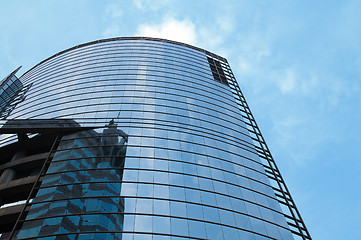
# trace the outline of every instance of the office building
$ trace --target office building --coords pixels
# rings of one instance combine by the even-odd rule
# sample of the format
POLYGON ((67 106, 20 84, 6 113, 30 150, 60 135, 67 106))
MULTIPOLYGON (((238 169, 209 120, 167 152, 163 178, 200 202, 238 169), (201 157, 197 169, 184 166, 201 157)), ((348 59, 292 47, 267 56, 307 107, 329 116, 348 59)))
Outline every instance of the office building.
POLYGON ((15 70, 1 82, 0 98, 1 102, 0 177, 0 231, 2 239, 137 239, 255 239, 311 239, 302 219, 262 136, 226 59, 210 52, 185 44, 161 39, 134 37, 107 39, 83 44, 58 53, 39 63, 18 78, 15 70))

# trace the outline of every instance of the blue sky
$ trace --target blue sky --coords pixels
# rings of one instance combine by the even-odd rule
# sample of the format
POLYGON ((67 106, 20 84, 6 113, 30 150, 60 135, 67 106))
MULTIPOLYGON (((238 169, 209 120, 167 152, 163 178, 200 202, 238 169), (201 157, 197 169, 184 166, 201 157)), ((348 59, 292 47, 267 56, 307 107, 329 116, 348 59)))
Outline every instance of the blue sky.
POLYGON ((42 60, 64 49, 83 43, 104 38, 120 36, 149 36, 167 38, 192 44, 226 57, 232 68, 274 157, 313 238, 318 240, 361 239, 361 126, 361 0, 338 0, 318 1, 299 0, 291 1, 268 0, 232 1, 171 0, 73 1, 38 1, 0 0, 0 79, 22 64, 21 74, 42 60))

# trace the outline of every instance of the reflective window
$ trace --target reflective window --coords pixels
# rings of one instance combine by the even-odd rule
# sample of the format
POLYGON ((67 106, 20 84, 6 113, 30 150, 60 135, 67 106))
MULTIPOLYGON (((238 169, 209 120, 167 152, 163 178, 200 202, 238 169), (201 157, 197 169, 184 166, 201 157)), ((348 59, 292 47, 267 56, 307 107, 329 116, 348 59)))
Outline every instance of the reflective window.
MULTIPOLYGON (((260 160, 230 87, 224 78, 226 74, 222 69, 229 63, 213 59, 210 67, 210 54, 200 50, 174 43, 144 39, 132 40, 123 39, 86 44, 60 53, 39 64, 24 74, 20 79, 25 85, 33 84, 26 94, 26 99, 18 104, 8 118, 35 119, 63 118, 71 119, 81 126, 88 126, 97 128, 64 136, 58 146, 17 239, 33 236, 44 240, 46 235, 59 236, 66 233, 69 239, 196 239, 293 239, 260 160)), ((16 137, 12 135, 3 135, 0 144, 10 143, 16 137)))

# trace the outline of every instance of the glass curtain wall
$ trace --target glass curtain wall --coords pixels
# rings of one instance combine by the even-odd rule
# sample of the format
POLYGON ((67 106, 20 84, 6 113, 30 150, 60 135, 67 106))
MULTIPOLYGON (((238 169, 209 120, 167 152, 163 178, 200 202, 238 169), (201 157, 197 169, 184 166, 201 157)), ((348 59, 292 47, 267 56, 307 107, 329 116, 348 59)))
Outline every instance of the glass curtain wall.
MULTIPOLYGON (((210 65, 212 56, 192 48, 164 41, 137 39, 117 39, 109 41, 101 41, 83 45, 64 51, 42 62, 24 74, 20 79, 24 85, 32 84, 24 99, 11 113, 7 119, 46 119, 57 118, 72 119, 83 126, 89 125, 103 127, 63 137, 37 195, 32 201, 32 206, 21 231, 18 235, 19 239, 86 239, 213 239, 280 239, 287 240, 293 238, 253 144, 231 91, 226 81, 216 79, 210 65), (111 138, 104 136, 108 129, 114 130, 111 138)), ((13 136, 3 135, 0 143, 5 144, 15 140, 13 136)))

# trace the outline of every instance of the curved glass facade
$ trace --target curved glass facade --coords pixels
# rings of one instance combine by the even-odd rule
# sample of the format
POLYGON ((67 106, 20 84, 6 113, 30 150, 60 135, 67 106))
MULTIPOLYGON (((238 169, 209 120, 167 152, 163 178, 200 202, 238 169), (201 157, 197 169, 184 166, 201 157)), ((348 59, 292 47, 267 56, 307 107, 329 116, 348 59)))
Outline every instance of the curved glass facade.
MULTIPOLYGON (((16 239, 179 239, 294 239, 281 209, 228 82, 222 78, 228 64, 210 53, 172 42, 147 39, 120 39, 88 43, 65 51, 42 62, 19 78, 24 85, 32 85, 27 91, 25 100, 18 104, 6 119, 71 119, 83 126, 94 126, 93 130, 82 131, 64 136, 60 139, 52 160, 43 176, 36 196, 32 197, 29 211, 16 239)), ((14 141, 12 135, 2 135, 2 145, 14 141)))

